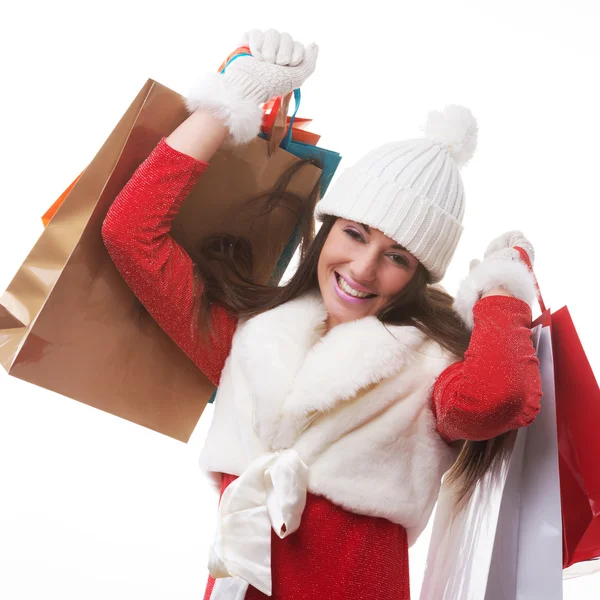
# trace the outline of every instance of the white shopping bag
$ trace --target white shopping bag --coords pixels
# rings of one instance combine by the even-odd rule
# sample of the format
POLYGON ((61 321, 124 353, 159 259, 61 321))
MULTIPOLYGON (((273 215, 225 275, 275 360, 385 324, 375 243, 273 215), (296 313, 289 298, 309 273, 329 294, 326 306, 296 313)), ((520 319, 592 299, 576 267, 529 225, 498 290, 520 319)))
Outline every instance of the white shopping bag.
POLYGON ((532 339, 539 358, 543 392, 542 409, 531 426, 511 432, 505 443, 503 456, 488 472, 476 487, 470 500, 454 510, 454 490, 448 485, 443 485, 437 505, 420 600, 546 600, 562 600, 562 524, 561 520, 553 362, 549 329, 539 326, 533 329, 532 339))

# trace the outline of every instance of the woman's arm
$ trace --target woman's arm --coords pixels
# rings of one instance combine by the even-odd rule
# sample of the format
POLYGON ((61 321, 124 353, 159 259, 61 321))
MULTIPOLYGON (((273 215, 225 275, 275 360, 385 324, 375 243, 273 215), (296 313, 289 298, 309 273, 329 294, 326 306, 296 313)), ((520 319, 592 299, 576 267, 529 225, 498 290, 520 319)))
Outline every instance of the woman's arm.
POLYGON ((538 359, 531 340, 531 309, 528 303, 503 291, 501 295, 490 292, 473 305, 473 327, 471 340, 463 361, 457 362, 446 369, 435 382, 433 393, 433 409, 436 416, 438 433, 449 443, 460 439, 469 440, 485 440, 531 423, 539 411, 542 393, 538 359))
POLYGON ((195 276, 191 259, 185 251, 169 234, 171 224, 184 200, 208 166, 206 162, 216 151, 224 136, 222 125, 210 114, 200 110, 195 112, 167 138, 163 138, 149 156, 140 166, 112 204, 103 224, 102 237, 112 260, 130 288, 161 327, 207 376, 216 386, 229 351, 237 320, 221 306, 214 306, 212 312, 213 335, 205 341, 198 333, 198 315, 202 284, 195 276), (180 151, 166 143, 170 138, 180 151))
POLYGON ((212 306, 213 333, 207 345, 199 336, 197 322, 202 284, 195 276, 191 258, 169 234, 171 224, 181 205, 208 165, 207 163, 227 137, 231 145, 247 143, 259 133, 262 120, 260 104, 277 95, 284 95, 299 87, 314 70, 318 53, 315 45, 294 44, 290 37, 271 30, 265 33, 254 30, 248 39, 252 56, 242 56, 231 62, 224 74, 212 73, 202 76, 185 101, 191 115, 166 138, 162 139, 113 202, 102 227, 103 240, 117 268, 131 289, 162 328, 204 372, 214 383, 218 383, 223 365, 229 353, 237 320, 221 306, 212 306))
POLYGON ((509 231, 494 239, 487 247, 483 261, 471 261, 468 276, 461 282, 454 303, 454 308, 468 328, 472 330, 471 340, 463 360, 450 366, 437 380, 433 392, 433 409, 436 415, 438 432, 449 443, 458 440, 486 440, 531 423, 539 411, 542 393, 538 359, 531 340, 531 301, 536 295, 535 279, 532 272, 534 247, 520 231, 509 231))
POLYGON ((198 108, 166 138, 168 145, 172 148, 191 157, 200 162, 207 163, 219 148, 227 136, 228 130, 223 121, 216 116, 213 112, 206 109, 198 108))

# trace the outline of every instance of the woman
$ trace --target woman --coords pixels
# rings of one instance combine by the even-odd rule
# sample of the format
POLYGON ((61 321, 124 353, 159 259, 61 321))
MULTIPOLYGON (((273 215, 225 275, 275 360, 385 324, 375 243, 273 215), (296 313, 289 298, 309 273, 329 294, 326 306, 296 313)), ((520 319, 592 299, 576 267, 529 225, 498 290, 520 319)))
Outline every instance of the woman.
POLYGON ((201 457, 201 465, 216 476, 221 489, 217 534, 209 558, 210 576, 205 598, 409 599, 408 547, 425 528, 437 497, 442 476, 451 466, 466 495, 498 452, 500 435, 532 422, 539 409, 541 393, 539 370, 530 335, 533 278, 520 258, 533 259, 533 247, 515 231, 496 239, 462 284, 456 302, 434 283, 441 281, 461 233, 464 201, 458 166, 468 161, 474 150, 477 127, 469 111, 457 106, 430 117, 425 139, 393 143, 373 151, 339 177, 316 210, 324 222, 290 282, 279 288, 254 284, 247 249, 238 239, 210 239, 194 260, 168 235, 172 219, 220 145, 249 142, 260 130, 260 103, 299 87, 315 68, 317 46, 307 48, 272 30, 251 33, 247 39, 252 55, 232 61, 223 75, 208 75, 187 100, 192 115, 157 146, 117 197, 103 224, 103 239, 123 278, 163 328, 219 388, 213 421, 201 457))

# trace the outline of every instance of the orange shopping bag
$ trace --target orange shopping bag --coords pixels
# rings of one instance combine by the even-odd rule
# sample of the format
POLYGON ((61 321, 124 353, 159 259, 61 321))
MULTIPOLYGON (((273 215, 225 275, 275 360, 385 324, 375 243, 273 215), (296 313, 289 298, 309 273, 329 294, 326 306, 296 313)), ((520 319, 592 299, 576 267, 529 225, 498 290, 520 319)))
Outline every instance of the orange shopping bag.
POLYGON ((82 171, 76 178, 66 189, 43 215, 42 221, 45 228, 56 213, 58 209, 63 203, 68 194, 69 194, 83 173, 82 171))

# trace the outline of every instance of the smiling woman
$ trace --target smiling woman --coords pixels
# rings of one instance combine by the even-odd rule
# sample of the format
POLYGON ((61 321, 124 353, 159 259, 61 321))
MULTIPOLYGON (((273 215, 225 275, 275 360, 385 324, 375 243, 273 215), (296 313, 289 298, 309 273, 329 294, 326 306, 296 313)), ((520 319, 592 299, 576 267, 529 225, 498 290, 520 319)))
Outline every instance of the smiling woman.
POLYGON ((318 280, 324 303, 328 313, 327 327, 331 328, 340 323, 372 315, 376 315, 406 287, 416 273, 419 261, 393 239, 367 225, 339 218, 334 224, 321 251, 318 267, 318 280))
MULTIPOLYGON (((211 77, 188 101, 192 115, 154 149, 112 204, 102 230, 105 245, 127 283, 166 332, 218 386, 213 420, 199 462, 215 478, 221 489, 216 536, 211 548, 206 599, 263 599, 348 600, 371 597, 387 600, 409 600, 408 548, 424 530, 436 502, 443 474, 454 465, 466 492, 485 471, 498 448, 491 439, 531 422, 539 410, 540 391, 539 371, 530 333, 533 280, 525 264, 509 259, 484 261, 485 284, 472 283, 457 311, 451 296, 435 284, 443 278, 463 228, 464 194, 459 169, 475 151, 477 127, 469 109, 454 106, 430 116, 425 138, 395 142, 374 150, 340 176, 316 207, 323 224, 314 238, 308 234, 306 251, 291 281, 279 288, 253 282, 250 244, 238 239, 211 240, 195 261, 168 235, 172 220, 223 139, 238 143, 258 133, 255 105, 302 82, 314 68, 316 47, 305 50, 285 34, 252 32, 247 39, 253 55, 237 59, 225 77, 211 77), (480 297, 501 284, 512 296, 480 297)), ((283 195, 276 191, 264 201, 270 206, 283 195)), ((304 230, 312 234, 312 215, 307 215, 304 230)))

